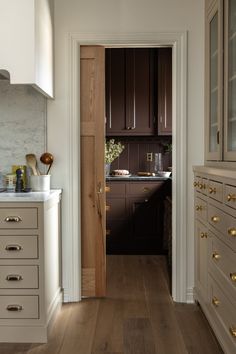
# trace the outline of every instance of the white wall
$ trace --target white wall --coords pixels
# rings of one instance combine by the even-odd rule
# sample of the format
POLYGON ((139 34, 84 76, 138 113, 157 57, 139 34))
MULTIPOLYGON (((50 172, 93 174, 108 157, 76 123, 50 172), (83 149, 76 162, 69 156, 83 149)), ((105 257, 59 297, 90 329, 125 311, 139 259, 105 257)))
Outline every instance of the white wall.
MULTIPOLYGON (((204 100, 204 0, 98 0, 56 0, 54 9, 55 23, 55 94, 56 100, 48 103, 48 142, 49 150, 55 154, 56 158, 53 177, 53 186, 64 188, 63 197, 63 237, 64 257, 70 250, 70 245, 66 243, 68 228, 66 217, 69 211, 68 195, 67 191, 68 183, 69 130, 68 121, 68 74, 67 69, 68 61, 68 32, 76 33, 87 32, 107 34, 111 33, 159 32, 188 31, 188 73, 187 94, 188 144, 187 148, 188 182, 187 206, 188 214, 188 265, 186 272, 188 287, 191 291, 193 284, 193 193, 192 183, 193 179, 192 165, 203 164, 204 145, 203 132, 204 100)), ((64 260, 64 276, 67 270, 66 265, 71 261, 67 256, 64 260)), ((70 284, 64 282, 66 292, 70 284)))

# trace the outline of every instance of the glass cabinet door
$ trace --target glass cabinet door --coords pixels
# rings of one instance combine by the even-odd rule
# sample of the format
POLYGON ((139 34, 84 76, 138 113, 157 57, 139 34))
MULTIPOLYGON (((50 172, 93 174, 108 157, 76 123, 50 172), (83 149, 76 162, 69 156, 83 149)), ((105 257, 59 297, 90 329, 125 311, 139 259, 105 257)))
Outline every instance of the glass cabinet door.
POLYGON ((222 47, 222 35, 223 31, 221 11, 220 10, 222 2, 220 1, 215 1, 208 14, 207 19, 207 35, 206 39, 207 41, 206 46, 207 50, 206 55, 207 55, 206 66, 206 116, 207 120, 206 133, 207 134, 206 141, 206 160, 221 160, 222 158, 221 148, 222 136, 221 131, 222 133, 222 94, 223 90, 222 75, 223 68, 222 65, 223 61, 222 58, 223 54, 222 47))
POLYGON ((224 100, 225 104, 224 109, 224 124, 225 128, 224 147, 224 160, 232 161, 236 161, 236 0, 226 0, 225 3, 225 41, 225 46, 224 50, 225 54, 225 80, 224 84, 225 88, 224 100))

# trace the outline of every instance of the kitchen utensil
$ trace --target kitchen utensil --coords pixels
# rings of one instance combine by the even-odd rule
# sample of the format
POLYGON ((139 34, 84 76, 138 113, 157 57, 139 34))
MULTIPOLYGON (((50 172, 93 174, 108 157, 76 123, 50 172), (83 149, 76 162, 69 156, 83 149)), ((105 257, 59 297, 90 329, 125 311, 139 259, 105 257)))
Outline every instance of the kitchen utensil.
POLYGON ((26 157, 26 159, 28 166, 32 169, 33 175, 40 175, 40 173, 37 166, 37 160, 35 154, 28 154, 24 157, 26 157))
POLYGON ((48 165, 49 165, 49 167, 46 173, 47 176, 51 168, 52 164, 54 160, 54 158, 52 154, 47 152, 46 152, 42 154, 40 158, 40 160, 43 164, 48 165))

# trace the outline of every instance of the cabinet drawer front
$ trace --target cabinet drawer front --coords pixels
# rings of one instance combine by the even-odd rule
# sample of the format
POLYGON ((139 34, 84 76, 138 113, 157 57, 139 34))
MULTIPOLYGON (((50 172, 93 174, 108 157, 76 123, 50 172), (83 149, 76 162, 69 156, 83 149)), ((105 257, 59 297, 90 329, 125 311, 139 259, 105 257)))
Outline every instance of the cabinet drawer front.
POLYGON ((209 180, 208 187, 208 196, 218 201, 222 202, 223 200, 223 185, 222 183, 211 180, 209 180))
POLYGON ((209 302, 212 309, 223 325, 225 329, 225 333, 228 338, 232 344, 232 349, 234 348, 232 353, 236 351, 236 339, 232 332, 236 329, 236 320, 235 303, 232 303, 230 299, 228 299, 221 288, 211 276, 209 276, 209 302))
POLYGON ((207 219, 207 203, 205 201, 198 197, 196 197, 195 205, 195 209, 196 217, 197 219, 206 221, 207 219))
POLYGON ((135 183, 129 182, 127 185, 127 194, 138 196, 143 196, 141 197, 149 196, 157 192, 163 186, 164 182, 159 182, 155 183, 147 182, 148 183, 139 182, 135 183))
POLYGON ((222 242, 211 233, 211 237, 209 239, 209 251, 208 256, 212 271, 214 273, 220 272, 224 279, 224 283, 226 284, 228 290, 227 293, 232 293, 232 295, 236 300, 236 263, 235 261, 236 257, 236 253, 234 252, 222 242))
POLYGON ((35 319, 39 318, 39 311, 38 296, 20 296, 16 295, 18 296, 0 296, 0 318, 3 319, 35 319))
POLYGON ((36 229, 38 226, 38 221, 37 208, 0 208, 0 228, 3 229, 36 229))
POLYGON ((227 214, 219 209, 209 204, 208 207, 208 220, 211 225, 217 230, 221 233, 221 237, 223 241, 229 245, 235 252, 236 250, 236 218, 232 217, 232 216, 227 214))
POLYGON ((30 235, 28 236, 15 236, 11 235, 13 236, 0 236, 0 258, 7 259, 34 259, 38 258, 38 238, 39 237, 30 235))
POLYGON ((228 185, 225 185, 224 198, 224 200, 225 204, 235 209, 236 209, 236 187, 228 185))
POLYGON ((124 198, 107 198, 106 203, 106 217, 108 220, 111 219, 124 219, 127 217, 126 212, 126 199, 124 198))
POLYGON ((33 289, 38 288, 38 266, 33 266, 29 265, 25 266, 17 265, 13 265, 15 266, 0 266, 0 288, 5 289, 33 289))
POLYGON ((125 195, 126 184, 125 183, 121 183, 117 182, 109 183, 107 181, 106 185, 106 189, 107 197, 109 197, 111 195, 116 195, 120 196, 121 195, 125 195))

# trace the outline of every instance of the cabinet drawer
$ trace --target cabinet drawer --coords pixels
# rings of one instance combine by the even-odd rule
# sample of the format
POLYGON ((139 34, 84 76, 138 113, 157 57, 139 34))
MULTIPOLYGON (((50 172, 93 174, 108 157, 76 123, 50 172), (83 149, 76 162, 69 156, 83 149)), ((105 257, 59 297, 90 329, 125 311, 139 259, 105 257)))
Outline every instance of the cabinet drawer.
POLYGON ((195 209, 196 217, 197 219, 207 221, 207 203, 202 199, 198 197, 196 197, 195 205, 195 209))
POLYGON ((5 289, 33 289, 38 288, 38 266, 33 266, 29 265, 25 266, 18 265, 14 265, 12 266, 0 266, 0 288, 5 289))
POLYGON ((106 190, 107 196, 108 198, 111 194, 112 196, 119 195, 117 196, 125 195, 126 184, 124 183, 115 182, 111 183, 106 183, 106 190))
POLYGON ((222 183, 211 180, 209 180, 208 187, 208 193, 209 197, 210 197, 220 202, 224 201, 223 200, 223 185, 222 183))
POLYGON ((234 334, 236 330, 236 318, 235 303, 230 301, 221 288, 213 278, 209 275, 209 301, 211 308, 223 326, 225 330, 225 334, 230 342, 232 346, 232 353, 236 352, 236 339, 234 334))
POLYGON ((229 245, 235 252, 236 250, 236 218, 232 217, 232 216, 227 214, 221 210, 209 204, 208 207, 208 220, 211 225, 217 230, 221 233, 221 237, 223 241, 229 245))
POLYGON ((224 200, 225 204, 235 209, 236 209, 236 187, 229 185, 225 185, 224 198, 224 200))
POLYGON ((234 252, 227 246, 211 233, 210 232, 209 243, 209 251, 208 255, 209 261, 211 268, 212 273, 217 275, 219 280, 221 278, 224 283, 224 288, 227 287, 227 293, 229 293, 236 299, 236 253, 234 252), (220 273, 220 276, 217 274, 220 273))
POLYGON ((38 226, 38 221, 37 208, 0 208, 0 228, 3 229, 36 229, 38 226))
POLYGON ((135 183, 129 182, 127 185, 127 194, 138 196, 143 196, 141 197, 149 196, 157 192, 163 186, 163 182, 154 183, 146 182, 148 183, 139 182, 135 183))
POLYGON ((32 235, 26 236, 20 235, 16 236, 10 235, 12 236, 0 236, 0 258, 7 259, 33 259, 38 258, 38 237, 34 235, 33 237, 32 235))
POLYGON ((0 296, 0 318, 3 319, 35 319, 39 318, 39 311, 38 296, 20 296, 16 295, 18 296, 0 296))

